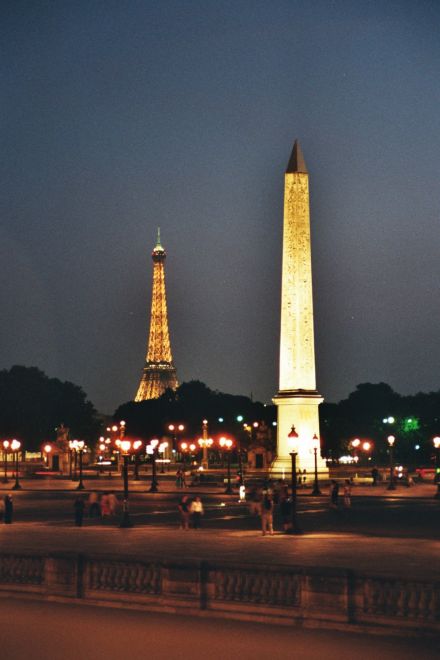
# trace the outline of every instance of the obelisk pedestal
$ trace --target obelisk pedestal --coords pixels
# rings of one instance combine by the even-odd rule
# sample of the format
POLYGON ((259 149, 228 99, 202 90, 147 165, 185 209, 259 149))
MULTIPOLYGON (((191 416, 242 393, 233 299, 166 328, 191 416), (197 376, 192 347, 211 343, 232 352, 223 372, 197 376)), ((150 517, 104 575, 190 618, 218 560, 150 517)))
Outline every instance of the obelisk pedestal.
MULTIPOLYGON (((313 308, 308 173, 299 144, 296 140, 285 175, 282 279, 279 392, 272 401, 277 405, 278 414, 277 435, 277 457, 270 471, 275 477, 291 471, 291 464, 287 437, 293 425, 299 437, 297 467, 299 471, 314 472, 313 438, 315 434, 319 437, 319 419, 318 406, 323 400, 316 388, 313 317, 313 308)), ((328 474, 327 466, 318 451, 318 472, 328 474)))

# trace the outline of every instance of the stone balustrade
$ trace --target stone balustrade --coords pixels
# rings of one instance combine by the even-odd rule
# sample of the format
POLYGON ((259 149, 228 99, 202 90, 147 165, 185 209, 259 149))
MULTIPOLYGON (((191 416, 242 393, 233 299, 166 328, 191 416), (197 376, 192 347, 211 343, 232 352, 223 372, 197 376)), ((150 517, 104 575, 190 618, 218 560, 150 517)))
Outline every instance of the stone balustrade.
POLYGON ((46 555, 13 554, 0 554, 0 597, 28 597, 100 605, 106 605, 196 615, 211 616, 312 627, 330 627, 345 630, 416 634, 438 634, 440 630, 440 583, 421 580, 363 575, 350 570, 224 563, 152 562, 129 558, 61 553, 46 555))

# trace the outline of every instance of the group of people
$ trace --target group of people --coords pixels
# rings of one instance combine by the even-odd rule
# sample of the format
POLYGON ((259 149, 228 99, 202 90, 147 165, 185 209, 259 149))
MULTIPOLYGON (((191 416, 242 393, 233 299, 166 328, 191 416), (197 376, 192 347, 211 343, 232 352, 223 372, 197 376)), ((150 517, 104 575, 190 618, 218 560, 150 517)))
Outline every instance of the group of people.
POLYGON ((261 520, 262 536, 268 535, 274 535, 273 520, 275 509, 278 506, 282 526, 284 533, 291 533, 292 521, 291 517, 292 511, 292 500, 289 491, 288 486, 284 484, 281 485, 275 484, 272 486, 267 486, 261 490, 256 487, 252 488, 249 494, 249 509, 251 514, 260 516, 261 520))
POLYGON ((100 495, 95 491, 92 491, 89 495, 87 502, 81 497, 75 498, 74 506, 75 526, 82 526, 86 506, 88 506, 88 514, 90 518, 103 518, 113 516, 116 514, 118 503, 116 495, 112 492, 105 492, 100 495))
POLYGON ((186 531, 190 530, 190 524, 193 529, 200 529, 202 517, 204 513, 203 505, 200 496, 197 496, 191 500, 188 495, 183 495, 178 505, 178 508, 180 516, 180 528, 186 531))
MULTIPOLYGON (((339 495, 340 487, 339 482, 333 479, 330 483, 330 508, 337 509, 339 505, 339 495)), ((345 508, 349 508, 351 505, 351 487, 352 485, 350 479, 345 479, 343 487, 343 504, 345 508)))

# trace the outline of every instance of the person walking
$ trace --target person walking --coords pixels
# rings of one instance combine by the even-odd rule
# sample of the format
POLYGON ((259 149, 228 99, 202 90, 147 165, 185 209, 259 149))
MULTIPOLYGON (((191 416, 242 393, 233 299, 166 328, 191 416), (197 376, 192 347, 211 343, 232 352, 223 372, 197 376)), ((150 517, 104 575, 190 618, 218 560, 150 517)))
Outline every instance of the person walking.
POLYGON ((338 508, 339 486, 338 482, 335 480, 331 480, 330 493, 330 507, 336 509, 338 508))
POLYGON ((183 481, 182 474, 182 470, 179 468, 176 472, 176 487, 179 489, 183 488, 183 481))
POLYGON ((92 491, 89 495, 88 501, 89 513, 89 517, 91 518, 100 516, 100 512, 99 497, 97 492, 96 491, 92 491))
POLYGON ((196 495, 196 497, 192 502, 190 506, 190 510, 193 528, 195 529, 199 529, 201 525, 201 519, 204 512, 203 505, 200 497, 196 495))
POLYGON ((75 525, 79 527, 82 527, 84 513, 85 505, 84 501, 82 497, 77 497, 74 503, 75 525))
POLYGON ((108 517, 109 517, 111 512, 110 509, 110 504, 109 495, 106 491, 101 497, 100 502, 101 517, 103 518, 107 516, 108 517))
POLYGON ((10 494, 6 494, 4 498, 4 523, 7 524, 11 524, 12 522, 13 510, 13 506, 12 497, 10 494))
POLYGON ((181 523, 180 528, 188 532, 189 528, 190 508, 189 500, 187 495, 183 495, 178 505, 178 509, 180 514, 181 519, 181 523))
POLYGON ((292 506, 292 502, 287 489, 283 489, 281 493, 280 500, 279 508, 282 525, 284 533, 289 534, 292 530, 292 521, 291 516, 292 506))
POLYGON ((250 514, 256 516, 260 515, 261 507, 261 496, 256 486, 251 489, 249 496, 249 508, 250 514))
POLYGON ((346 508, 350 508, 351 506, 351 484, 349 479, 346 479, 344 483, 343 494, 343 499, 344 507, 346 508))
POLYGON ((268 531, 270 535, 273 535, 273 510, 274 506, 272 496, 269 492, 265 492, 261 505, 261 513, 262 531, 262 535, 266 535, 267 531, 268 531))
POLYGON ((116 496, 112 491, 108 496, 108 506, 110 515, 113 516, 117 513, 116 512, 118 504, 118 500, 116 496))

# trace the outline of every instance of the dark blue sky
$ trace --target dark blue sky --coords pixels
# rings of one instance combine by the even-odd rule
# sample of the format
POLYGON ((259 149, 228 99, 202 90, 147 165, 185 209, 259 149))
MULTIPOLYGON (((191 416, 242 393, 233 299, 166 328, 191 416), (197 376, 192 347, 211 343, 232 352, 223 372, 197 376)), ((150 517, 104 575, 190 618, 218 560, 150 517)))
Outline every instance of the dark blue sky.
POLYGON ((99 410, 111 412, 117 404, 134 397, 143 365, 148 329, 152 271, 151 252, 159 224, 167 254, 167 281, 172 349, 180 381, 199 378, 213 388, 267 400, 277 391, 283 175, 295 137, 299 138, 310 171, 318 387, 328 401, 343 399, 359 382, 384 380, 401 393, 440 389, 440 231, 440 4, 436 2, 307 0, 297 1, 110 1, 45 2, 16 0, 1 3, 1 128, 2 136, 0 224, 1 288, 0 369, 17 363, 38 366, 51 375, 81 384, 99 410))

